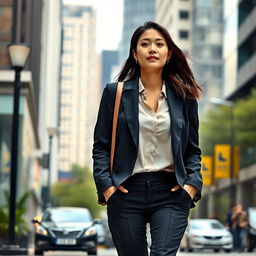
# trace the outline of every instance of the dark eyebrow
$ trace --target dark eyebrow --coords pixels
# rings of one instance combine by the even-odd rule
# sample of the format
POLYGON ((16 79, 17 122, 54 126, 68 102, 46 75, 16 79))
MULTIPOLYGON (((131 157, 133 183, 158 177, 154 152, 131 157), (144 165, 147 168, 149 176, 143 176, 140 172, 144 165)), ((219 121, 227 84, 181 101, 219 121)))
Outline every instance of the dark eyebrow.
MULTIPOLYGON (((143 38, 140 40, 151 41, 151 39, 147 38, 143 38)), ((164 41, 164 39, 162 38, 157 38, 156 41, 164 41)))

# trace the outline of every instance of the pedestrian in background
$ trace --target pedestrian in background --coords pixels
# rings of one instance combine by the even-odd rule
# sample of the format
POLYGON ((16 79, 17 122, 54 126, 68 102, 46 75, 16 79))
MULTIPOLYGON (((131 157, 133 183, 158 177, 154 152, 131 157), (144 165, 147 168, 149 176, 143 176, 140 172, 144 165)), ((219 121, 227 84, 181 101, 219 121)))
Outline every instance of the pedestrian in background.
POLYGON ((247 213, 243 210, 243 206, 240 204, 236 204, 234 207, 234 208, 233 212, 231 216, 232 228, 232 232, 234 240, 234 250, 240 252, 242 252, 244 249, 243 244, 245 233, 245 231, 248 225, 248 220, 247 213))
POLYGON ((200 171, 201 152, 198 143, 198 106, 196 100, 199 96, 201 89, 195 80, 184 54, 173 41, 167 30, 159 24, 152 22, 147 22, 136 30, 131 39, 129 55, 118 77, 118 81, 124 81, 116 134, 116 147, 112 175, 109 174, 112 124, 117 83, 109 84, 105 87, 101 101, 94 136, 93 154, 94 164, 94 177, 97 188, 100 203, 107 204, 108 221, 115 245, 119 256, 144 256, 148 255, 146 236, 146 224, 149 223, 152 242, 150 256, 175 256, 186 227, 190 208, 195 206, 193 201, 197 201, 201 198, 202 179, 200 171))
POLYGON ((236 206, 236 204, 232 204, 232 205, 231 209, 227 212, 225 222, 225 226, 229 228, 230 232, 232 232, 232 220, 231 218, 235 210, 236 206))

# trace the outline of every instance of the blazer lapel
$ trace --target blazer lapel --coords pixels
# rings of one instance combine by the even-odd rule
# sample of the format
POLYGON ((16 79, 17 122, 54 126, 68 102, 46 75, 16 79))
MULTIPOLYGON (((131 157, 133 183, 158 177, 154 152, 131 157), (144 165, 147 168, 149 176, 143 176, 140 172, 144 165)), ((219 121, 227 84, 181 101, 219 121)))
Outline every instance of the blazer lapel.
POLYGON ((138 101, 139 93, 138 78, 136 78, 136 79, 125 82, 123 90, 122 99, 123 106, 125 115, 128 125, 130 131, 134 142, 136 147, 137 148, 138 148, 139 130, 138 109, 138 101))
POLYGON ((169 110, 171 121, 171 132, 172 148, 174 160, 178 151, 180 143, 180 134, 184 123, 183 110, 183 101, 181 97, 180 97, 173 91, 168 83, 166 83, 167 100, 168 102, 169 110))

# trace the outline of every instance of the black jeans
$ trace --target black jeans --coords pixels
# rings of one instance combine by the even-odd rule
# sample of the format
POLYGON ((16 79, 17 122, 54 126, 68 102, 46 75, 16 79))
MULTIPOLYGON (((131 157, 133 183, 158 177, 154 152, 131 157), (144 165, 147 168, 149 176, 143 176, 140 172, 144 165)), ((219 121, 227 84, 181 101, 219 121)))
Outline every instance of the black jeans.
POLYGON ((126 194, 118 190, 109 198, 107 208, 109 225, 116 248, 119 256, 147 256, 148 254, 146 235, 146 223, 149 223, 152 242, 150 249, 150 256, 175 256, 186 227, 189 211, 192 201, 188 193, 181 188, 175 192, 170 191, 177 183, 174 173, 170 173, 163 171, 155 172, 136 174, 129 178, 122 184, 129 192, 126 194))

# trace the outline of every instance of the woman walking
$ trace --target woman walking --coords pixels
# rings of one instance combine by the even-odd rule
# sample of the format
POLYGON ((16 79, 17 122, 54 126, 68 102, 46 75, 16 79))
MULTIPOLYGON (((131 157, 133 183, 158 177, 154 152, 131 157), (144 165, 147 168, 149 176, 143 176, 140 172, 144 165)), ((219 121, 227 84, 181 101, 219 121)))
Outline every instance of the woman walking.
POLYGON ((146 234, 146 224, 149 223, 152 243, 150 250, 150 256, 175 256, 186 227, 190 208, 194 206, 194 202, 200 199, 202 184, 200 169, 201 152, 198 143, 198 113, 197 100, 201 89, 195 80, 186 60, 184 53, 176 46, 167 30, 159 24, 152 22, 148 22, 136 29, 131 39, 129 55, 118 77, 118 81, 124 81, 116 131, 115 153, 112 172, 110 175, 110 158, 112 125, 117 83, 109 84, 105 87, 102 97, 94 134, 93 158, 94 162, 94 176, 99 198, 99 203, 107 204, 108 220, 113 239, 119 256, 148 256, 146 234))

